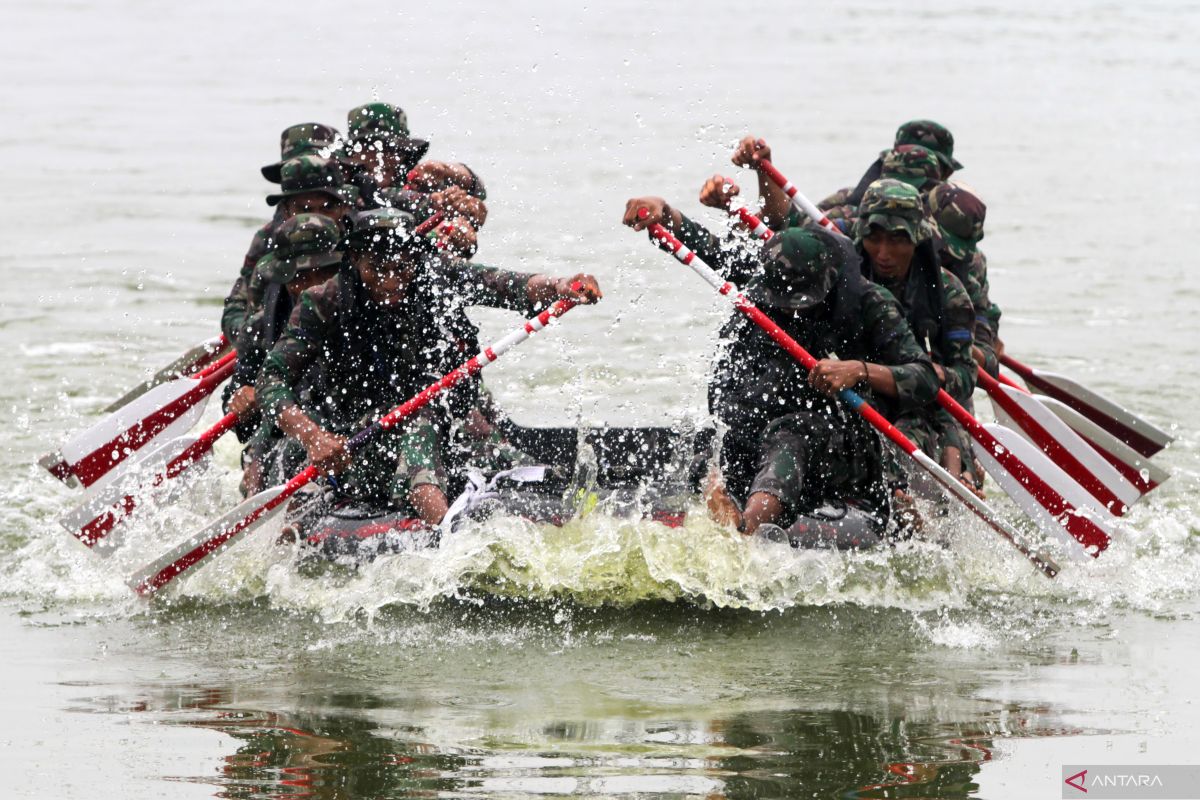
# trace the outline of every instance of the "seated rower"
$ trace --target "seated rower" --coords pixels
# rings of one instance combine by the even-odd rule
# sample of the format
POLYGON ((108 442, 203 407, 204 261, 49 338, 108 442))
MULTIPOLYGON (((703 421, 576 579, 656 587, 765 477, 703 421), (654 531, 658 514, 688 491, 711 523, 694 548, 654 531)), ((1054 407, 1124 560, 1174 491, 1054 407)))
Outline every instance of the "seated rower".
POLYGON ((413 216, 393 209, 380 209, 355 215, 347 243, 347 262, 334 278, 301 294, 285 332, 266 358, 255 387, 259 406, 290 440, 290 450, 335 475, 340 493, 351 498, 389 503, 412 512, 428 523, 439 523, 447 508, 451 481, 446 462, 451 426, 473 404, 470 382, 423 409, 418 416, 352 455, 346 449, 347 435, 364 427, 473 355, 464 310, 469 305, 486 305, 534 313, 560 297, 593 303, 602 296, 594 277, 581 274, 568 279, 521 273, 442 259, 428 238, 413 234, 413 216), (320 370, 319 390, 300 392, 301 383, 312 368, 320 370))
MULTIPOLYGON (((348 114, 348 136, 339 154, 349 165, 349 180, 360 192, 362 209, 393 207, 413 214, 419 220, 427 219, 437 211, 442 211, 450 223, 461 217, 476 231, 487 219, 486 194, 482 183, 466 165, 421 161, 429 147, 429 142, 411 137, 406 114, 399 106, 376 102, 354 108, 348 114), (410 178, 418 184, 406 185, 410 178)), ((457 255, 468 257, 475 252, 468 242, 450 236, 449 244, 457 255)))
POLYGON ((890 517, 890 498, 884 478, 881 443, 871 426, 832 397, 841 389, 852 388, 870 396, 881 412, 893 416, 923 408, 936 393, 937 379, 930 359, 918 346, 891 293, 863 277, 857 253, 844 238, 819 229, 794 228, 772 238, 762 249, 724 248, 712 234, 656 197, 639 197, 627 202, 624 223, 640 231, 656 221, 671 229, 708 264, 739 286, 766 314, 820 360, 810 373, 743 314, 734 314, 721 331, 721 340, 730 343, 716 366, 709 387, 709 409, 727 428, 720 452, 720 482, 710 488, 710 509, 716 518, 750 535, 766 524, 818 523, 825 518, 819 510, 833 503, 844 517, 857 518, 877 537, 890 517))
POLYGON ((276 208, 275 218, 258 232, 246 256, 240 273, 224 302, 221 327, 229 342, 235 345, 243 329, 259 309, 262 300, 252 292, 251 281, 256 263, 272 249, 275 230, 286 221, 302 213, 316 213, 339 222, 354 212, 358 194, 354 187, 348 185, 338 161, 309 154, 285 160, 279 165, 280 189, 266 197, 267 204, 276 208))
POLYGON ((235 370, 226 391, 226 409, 239 415, 239 438, 246 443, 242 456, 244 474, 240 489, 246 497, 264 489, 263 459, 282 436, 275 425, 263 422, 257 408, 254 385, 266 356, 285 329, 295 303, 303 291, 321 285, 334 276, 344 261, 344 252, 338 248, 342 237, 341 227, 331 219, 319 214, 300 214, 280 225, 275 234, 275 247, 259 261, 251 278, 250 293, 262 298, 261 309, 243 329, 236 343, 238 356, 235 370))
MULTIPOLYGON (((933 360, 939 383, 957 402, 969 408, 976 381, 976 364, 972 353, 975 310, 964 286, 955 276, 940 266, 923 201, 914 187, 896 180, 882 179, 869 185, 857 210, 857 216, 852 233, 854 245, 861 256, 863 275, 889 290, 897 300, 916 339, 933 360)), ((944 409, 932 404, 893 420, 894 424, 928 454, 969 487, 976 488, 980 477, 975 469, 966 434, 944 409)))
POLYGON ((973 352, 976 362, 995 378, 999 372, 999 358, 1003 353, 1003 344, 998 335, 998 326, 1001 315, 1000 309, 990 298, 990 288, 987 273, 987 258, 977 245, 983 239, 986 206, 978 196, 963 183, 949 182, 940 185, 931 192, 928 199, 929 210, 939 235, 937 250, 942 267, 955 275, 966 288, 976 312, 975 345, 973 352))

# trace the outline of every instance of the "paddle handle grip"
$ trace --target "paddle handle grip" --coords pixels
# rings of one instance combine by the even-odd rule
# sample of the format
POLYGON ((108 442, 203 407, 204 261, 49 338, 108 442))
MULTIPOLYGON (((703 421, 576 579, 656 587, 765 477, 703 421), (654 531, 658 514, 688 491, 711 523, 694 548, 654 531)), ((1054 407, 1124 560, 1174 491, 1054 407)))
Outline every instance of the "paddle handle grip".
POLYGON ((774 166, 770 160, 763 159, 758 162, 758 169, 765 173, 773 183, 783 190, 796 208, 822 227, 841 236, 846 236, 838 227, 789 180, 774 166))

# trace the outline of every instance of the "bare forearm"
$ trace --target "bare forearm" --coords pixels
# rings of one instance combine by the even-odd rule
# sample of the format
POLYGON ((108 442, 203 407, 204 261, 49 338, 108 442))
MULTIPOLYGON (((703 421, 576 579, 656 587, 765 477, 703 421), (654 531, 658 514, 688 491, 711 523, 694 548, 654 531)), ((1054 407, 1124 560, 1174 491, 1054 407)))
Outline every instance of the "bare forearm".
POLYGON ((432 484, 422 484, 413 489, 410 496, 411 502, 419 517, 427 523, 435 525, 441 522, 448 509, 448 502, 446 496, 440 488, 432 484))
POLYGON ((894 375, 890 368, 884 365, 872 363, 866 363, 867 382, 873 392, 887 397, 894 398, 898 396, 898 390, 894 375))
POLYGON ((763 205, 762 212, 772 228, 779 228, 788 216, 790 209, 790 202, 787 196, 770 178, 763 169, 757 172, 760 197, 763 205))

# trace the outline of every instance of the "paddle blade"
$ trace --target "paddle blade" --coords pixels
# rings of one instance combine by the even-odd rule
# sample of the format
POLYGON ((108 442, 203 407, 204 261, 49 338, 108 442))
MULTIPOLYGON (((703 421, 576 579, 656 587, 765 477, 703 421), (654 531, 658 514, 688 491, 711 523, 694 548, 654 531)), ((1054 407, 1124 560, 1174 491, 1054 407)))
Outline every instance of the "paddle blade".
POLYGON ((1004 460, 1010 463, 1014 460, 1025 469, 1037 475, 1057 497, 1048 498, 1034 495, 1019 478, 1008 470, 986 445, 975 438, 972 443, 976 457, 998 484, 1048 535, 1062 543, 1066 552, 1073 558, 1084 561, 1088 556, 1098 557, 1100 552, 1107 548, 1114 534, 1110 516, 1093 508, 1091 496, 1042 453, 1017 433, 1000 425, 988 424, 982 426, 1002 448, 1004 460))
POLYGON ((1050 578, 1054 578, 1060 570, 1058 564, 1042 552, 1037 552, 1025 542, 1024 537, 1009 525, 982 499, 970 491, 947 471, 921 450, 914 450, 911 456, 925 470, 918 474, 926 476, 926 483, 935 483, 951 495, 957 497, 978 517, 1009 542, 1044 574, 1050 578))
POLYGON ((154 387, 122 408, 108 415, 68 441, 55 455, 45 457, 39 462, 58 478, 70 484, 72 478, 87 488, 113 480, 112 470, 150 443, 178 437, 188 432, 202 415, 207 399, 219 384, 232 371, 233 365, 231 360, 208 377, 179 379, 154 387))
POLYGON ((135 573, 126 583, 142 597, 152 594, 185 572, 205 563, 217 553, 234 544, 247 534, 262 525, 283 505, 283 501, 295 491, 292 480, 289 484, 271 488, 246 499, 236 507, 135 573))
POLYGON ((164 500, 172 499, 186 487, 186 481, 174 480, 183 475, 193 477, 203 471, 209 460, 201 454, 191 454, 185 459, 180 458, 198 443, 198 437, 180 437, 157 445, 122 472, 119 478, 104 486, 95 488, 81 504, 59 519, 60 524, 94 553, 106 558, 122 545, 121 528, 161 485, 168 483, 169 491, 164 500))
POLYGON ((1126 444, 1078 412, 1056 399, 1041 395, 1038 400, 1089 444, 1144 495, 1171 477, 1171 473, 1138 453, 1126 444))
POLYGON ((1017 431, 1052 459, 1057 459, 1060 452, 1064 451, 1071 457, 1055 462, 1091 494, 1094 503, 1120 517, 1143 494, 1093 448, 1034 396, 1006 386, 999 386, 998 390, 1024 415, 1010 416, 993 395, 993 407, 1000 422, 1017 431))
POLYGON ((186 352, 170 364, 156 372, 152 377, 134 387, 104 409, 103 413, 111 413, 123 407, 156 386, 171 380, 193 374, 208 365, 229 350, 229 344, 224 335, 219 335, 197 345, 186 352))
POLYGON ((1031 390, 1057 399, 1090 419, 1147 458, 1157 453, 1175 439, 1169 434, 1107 398, 1064 376, 1039 370, 1028 370, 1022 375, 1031 390))

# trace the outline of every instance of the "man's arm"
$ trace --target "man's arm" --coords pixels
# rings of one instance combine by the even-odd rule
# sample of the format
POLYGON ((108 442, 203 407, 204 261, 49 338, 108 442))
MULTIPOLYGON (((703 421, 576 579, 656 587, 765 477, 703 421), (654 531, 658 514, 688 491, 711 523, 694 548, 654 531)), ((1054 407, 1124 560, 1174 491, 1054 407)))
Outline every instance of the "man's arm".
POLYGON ((941 361, 939 365, 943 388, 960 404, 968 403, 975 389, 978 366, 972 352, 974 341, 975 311, 967 292, 962 283, 950 272, 943 270, 943 328, 941 361))

